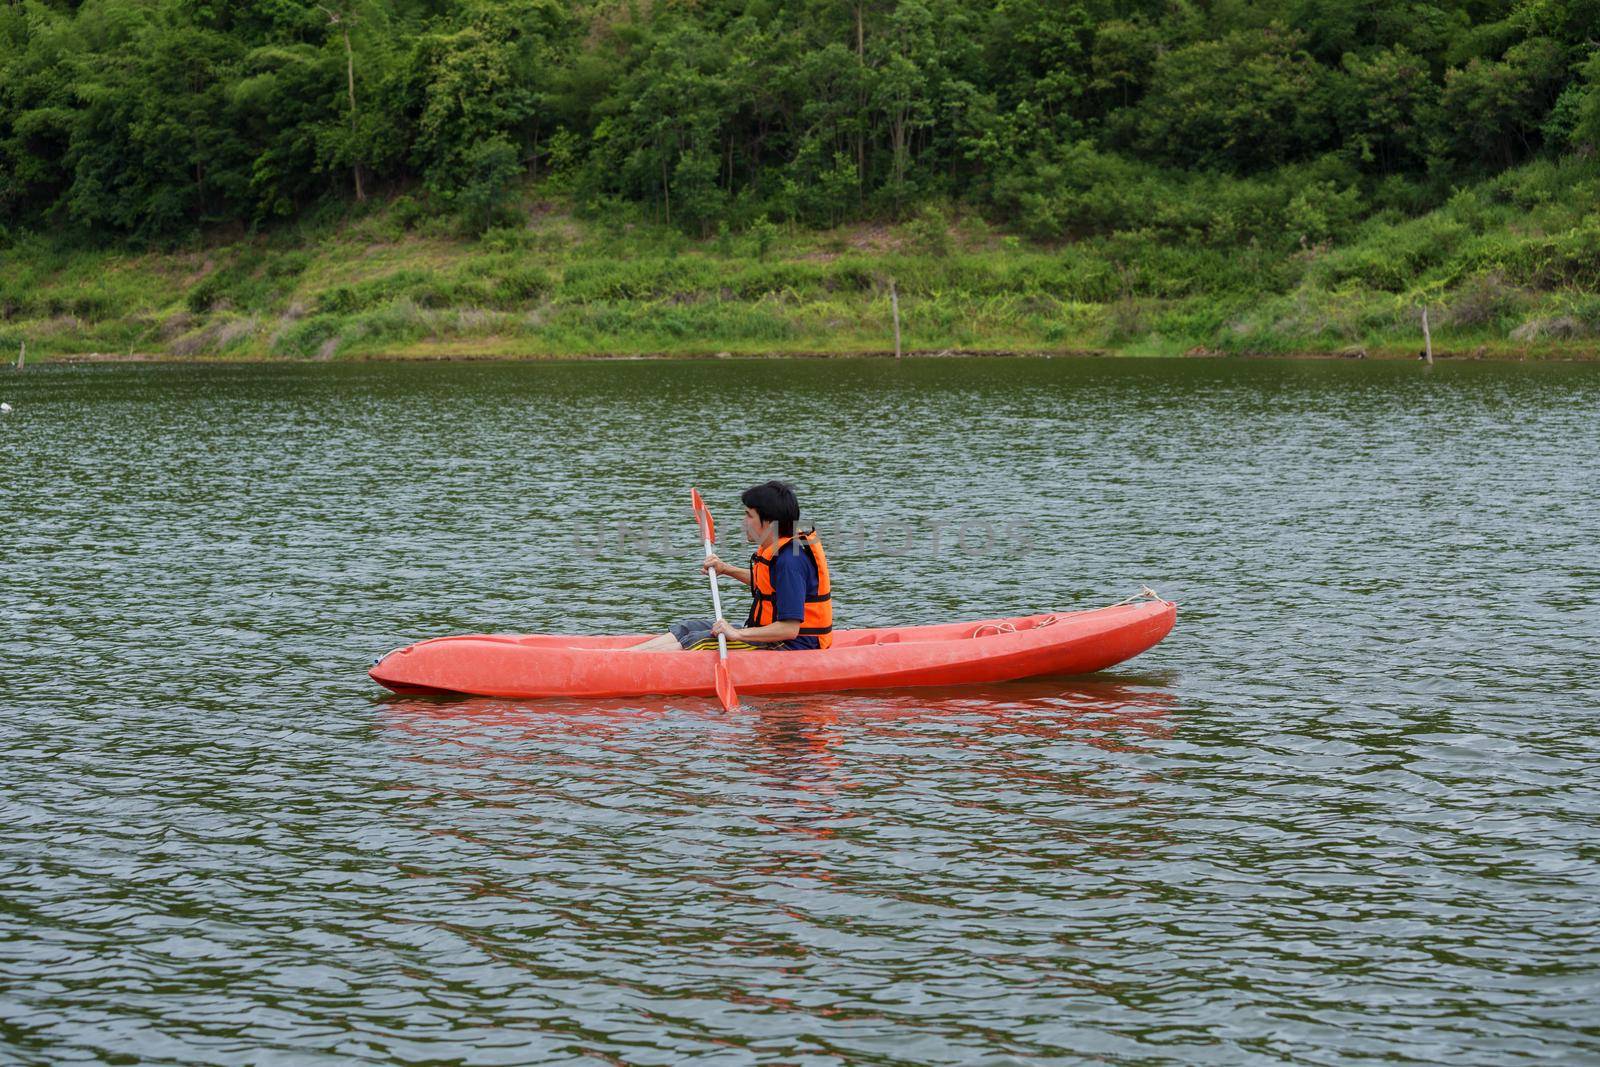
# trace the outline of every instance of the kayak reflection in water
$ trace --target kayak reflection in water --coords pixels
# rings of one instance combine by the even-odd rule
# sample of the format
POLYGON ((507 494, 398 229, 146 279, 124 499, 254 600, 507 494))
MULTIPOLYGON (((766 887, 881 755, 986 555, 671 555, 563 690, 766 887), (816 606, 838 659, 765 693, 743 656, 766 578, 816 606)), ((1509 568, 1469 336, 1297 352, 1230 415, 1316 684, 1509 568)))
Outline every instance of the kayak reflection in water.
POLYGON ((632 647, 629 651, 715 650, 719 633, 726 636, 728 649, 811 650, 828 648, 832 641, 831 585, 826 557, 816 530, 796 533, 800 507, 792 485, 775 480, 749 488, 740 495, 745 508, 743 526, 746 540, 757 546, 748 567, 733 566, 711 553, 700 566, 701 573, 711 570, 751 587, 752 605, 744 625, 736 628, 725 620, 691 619, 671 624, 669 632, 632 647))

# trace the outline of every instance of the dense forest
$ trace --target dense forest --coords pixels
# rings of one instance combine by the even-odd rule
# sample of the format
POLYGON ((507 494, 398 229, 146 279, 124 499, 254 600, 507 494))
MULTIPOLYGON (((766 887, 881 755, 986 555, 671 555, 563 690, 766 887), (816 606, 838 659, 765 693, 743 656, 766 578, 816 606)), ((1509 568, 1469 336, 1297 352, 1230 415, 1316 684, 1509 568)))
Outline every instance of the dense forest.
POLYGON ((925 204, 959 204, 1030 238, 1051 241, 1127 232, 1179 241, 1292 248, 1333 241, 1373 214, 1413 215, 1446 201, 1453 189, 1537 157, 1586 156, 1600 140, 1600 0, 1222 0, 719 0, 576 4, 545 0, 12 0, 0 8, 0 243, 31 233, 156 245, 219 230, 243 233, 369 198, 400 199, 402 211, 454 217, 475 231, 493 226, 529 179, 557 188, 584 214, 628 209, 696 236, 789 223, 812 227, 913 217, 925 204))

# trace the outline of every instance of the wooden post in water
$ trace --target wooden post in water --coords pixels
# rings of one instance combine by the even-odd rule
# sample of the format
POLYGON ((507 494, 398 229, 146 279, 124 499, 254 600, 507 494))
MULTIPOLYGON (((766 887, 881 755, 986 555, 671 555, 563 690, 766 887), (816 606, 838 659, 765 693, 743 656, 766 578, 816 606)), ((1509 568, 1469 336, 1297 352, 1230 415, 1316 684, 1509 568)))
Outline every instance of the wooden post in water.
POLYGON ((890 293, 894 324, 895 357, 900 360, 902 353, 900 317, 896 285, 892 277, 889 282, 890 293))
POLYGON ((20 342, 19 354, 14 368, 19 371, 23 369, 25 362, 26 343, 25 339, 20 342))
POLYGON ((1421 324, 1424 336, 1425 346, 1424 352, 1427 363, 1431 366, 1433 363, 1433 357, 1427 307, 1424 305, 1421 309, 1421 324))

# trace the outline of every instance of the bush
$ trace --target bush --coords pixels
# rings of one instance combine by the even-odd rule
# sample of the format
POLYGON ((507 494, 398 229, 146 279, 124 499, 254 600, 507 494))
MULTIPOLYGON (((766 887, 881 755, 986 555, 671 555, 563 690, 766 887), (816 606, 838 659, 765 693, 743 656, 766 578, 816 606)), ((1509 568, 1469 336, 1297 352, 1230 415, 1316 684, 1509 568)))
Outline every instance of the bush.
POLYGON ((343 317, 326 314, 319 314, 289 325, 279 333, 272 346, 274 353, 305 358, 320 355, 330 341, 337 341, 345 323, 343 317))
POLYGON ((1520 294, 1506 283, 1506 279, 1497 271, 1471 278, 1455 292, 1446 307, 1441 321, 1446 325, 1457 327, 1482 327, 1496 324, 1514 314, 1521 303, 1520 294))
POLYGON ((382 343, 403 343, 418 340, 435 332, 435 322, 433 313, 423 310, 413 300, 402 299, 383 307, 356 316, 349 324, 349 335, 353 338, 382 343))
POLYGON ((950 232, 951 219, 947 210, 940 205, 926 205, 907 226, 910 248, 918 254, 939 258, 949 257, 954 247, 950 232))
POLYGON ((518 151, 506 137, 497 135, 469 147, 464 151, 462 166, 463 181, 454 195, 454 202, 459 215, 471 233, 483 234, 497 223, 509 220, 511 203, 516 185, 521 176, 521 165, 518 151))
POLYGON ((522 224, 491 227, 480 236, 480 245, 487 250, 503 253, 523 252, 536 248, 539 236, 522 224))
POLYGON ((1452 219, 1434 215, 1395 227, 1380 227, 1372 231, 1365 241, 1331 255, 1320 263, 1315 271, 1316 280, 1324 286, 1335 287, 1353 285, 1390 292, 1401 292, 1411 286, 1425 272, 1448 262, 1464 239, 1470 235, 1469 228, 1452 219))
POLYGON ((189 311, 196 314, 203 314, 210 311, 220 298, 223 291, 222 281, 215 273, 204 278, 189 290, 185 298, 185 304, 189 311))
POLYGON ((347 314, 358 310, 364 304, 355 290, 349 286, 338 286, 321 294, 318 299, 318 311, 329 314, 347 314))
POLYGON ((1178 172, 1137 164, 1100 151, 1085 141, 1033 156, 1005 172, 995 183, 994 203, 1031 238, 1049 240, 1141 232, 1160 242, 1202 243, 1230 248, 1255 243, 1282 250, 1346 237, 1368 209, 1356 185, 1358 176, 1349 163, 1333 155, 1282 170, 1270 177, 1244 178, 1219 174, 1178 172))
POLYGON ((242 247, 231 262, 224 263, 194 285, 185 296, 185 305, 192 313, 201 314, 224 307, 251 308, 264 307, 286 294, 311 263, 311 256, 307 252, 271 253, 256 244, 242 247))
POLYGON ((392 202, 390 210, 392 218, 405 230, 412 230, 420 223, 433 215, 419 198, 410 194, 402 194, 392 202))
POLYGON ((747 239, 753 247, 757 259, 765 260, 779 233, 778 228, 766 215, 762 215, 751 224, 747 231, 747 239))
POLYGON ((716 279, 710 266, 698 260, 680 259, 639 259, 628 261, 612 260, 581 262, 568 268, 559 288, 560 295, 565 299, 580 301, 637 299, 645 300, 702 293, 716 288, 716 279))
POLYGON ((508 309, 518 307, 547 293, 552 289, 552 279, 543 271, 535 267, 525 266, 509 270, 501 274, 493 283, 490 302, 494 307, 508 309))
POLYGON ((1516 283, 1547 289, 1566 287, 1592 291, 1600 288, 1600 225, 1591 224, 1554 237, 1525 239, 1491 253, 1482 253, 1469 264, 1474 267, 1498 266, 1516 283))

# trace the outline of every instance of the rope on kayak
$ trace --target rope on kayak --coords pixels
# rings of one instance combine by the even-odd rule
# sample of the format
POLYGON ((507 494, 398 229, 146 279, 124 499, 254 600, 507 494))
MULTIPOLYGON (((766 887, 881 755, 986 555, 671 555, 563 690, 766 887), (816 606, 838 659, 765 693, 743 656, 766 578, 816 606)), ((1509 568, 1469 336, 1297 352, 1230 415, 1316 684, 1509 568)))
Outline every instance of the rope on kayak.
POLYGON ((1011 622, 1001 622, 997 623, 986 623, 976 627, 970 637, 977 638, 985 636, 984 631, 993 629, 994 635, 1016 632, 1016 628, 1011 622))
MULTIPOLYGON (((1110 606, 1124 606, 1143 599, 1161 600, 1160 595, 1148 586, 1141 586, 1140 592, 1110 606)), ((1035 622, 1030 629, 1042 628, 1058 622, 1063 616, 1051 613, 1035 622)), ((981 636, 975 632, 974 637, 981 636)))

